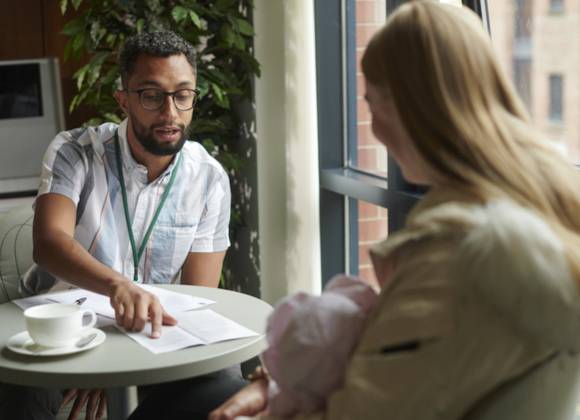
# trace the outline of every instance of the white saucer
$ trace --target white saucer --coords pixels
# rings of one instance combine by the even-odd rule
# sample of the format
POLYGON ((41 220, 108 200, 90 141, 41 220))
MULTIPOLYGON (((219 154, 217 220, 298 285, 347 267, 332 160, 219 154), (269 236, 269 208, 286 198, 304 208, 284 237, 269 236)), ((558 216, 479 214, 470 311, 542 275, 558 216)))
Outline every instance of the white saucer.
POLYGON ((30 337, 27 331, 20 332, 9 339, 7 344, 7 348, 14 352, 21 354, 35 356, 57 356, 71 354, 85 351, 98 346, 104 342, 106 337, 105 333, 99 329, 91 328, 84 332, 82 337, 86 337, 92 334, 96 334, 96 337, 86 345, 80 347, 75 344, 61 347, 47 347, 36 344, 30 337))

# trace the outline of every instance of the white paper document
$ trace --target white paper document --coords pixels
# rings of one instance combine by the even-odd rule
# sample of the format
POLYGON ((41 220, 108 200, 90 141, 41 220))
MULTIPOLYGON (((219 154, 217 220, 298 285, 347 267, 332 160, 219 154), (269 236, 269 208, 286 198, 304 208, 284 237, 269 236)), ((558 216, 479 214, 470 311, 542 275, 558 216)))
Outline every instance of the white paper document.
POLYGON ((158 298, 161 304, 166 311, 173 315, 182 312, 200 308, 215 303, 214 301, 206 298, 198 297, 176 292, 146 284, 139 284, 137 285, 153 294, 158 298))
POLYGON ((52 303, 55 302, 48 300, 45 296, 47 295, 39 295, 37 296, 33 296, 26 298, 14 299, 12 302, 18 306, 23 310, 26 310, 27 308, 43 304, 52 303))
POLYGON ((143 331, 138 333, 126 333, 127 335, 152 352, 158 354, 173 351, 192 346, 209 344, 224 341, 255 336, 260 334, 243 326, 209 309, 196 310, 198 311, 183 312, 176 316, 178 322, 178 326, 163 326, 160 338, 154 339, 150 338, 152 324, 148 323, 143 331))
POLYGON ((127 332, 120 327, 116 327, 128 336, 155 354, 165 353, 189 347, 206 344, 198 338, 190 334, 178 326, 162 326, 162 334, 160 338, 154 339, 150 338, 151 330, 151 323, 147 323, 143 331, 139 332, 127 332))
MULTIPOLYGON (((92 309, 98 314, 105 317, 113 319, 116 318, 108 297, 82 289, 72 289, 67 291, 52 293, 14 300, 14 303, 23 309, 33 306, 46 303, 76 303, 80 299, 85 299, 82 303, 82 307, 92 309)), ((212 300, 179 293, 148 285, 136 284, 156 296, 165 310, 172 315, 176 315, 181 312, 199 308, 214 303, 212 300)))

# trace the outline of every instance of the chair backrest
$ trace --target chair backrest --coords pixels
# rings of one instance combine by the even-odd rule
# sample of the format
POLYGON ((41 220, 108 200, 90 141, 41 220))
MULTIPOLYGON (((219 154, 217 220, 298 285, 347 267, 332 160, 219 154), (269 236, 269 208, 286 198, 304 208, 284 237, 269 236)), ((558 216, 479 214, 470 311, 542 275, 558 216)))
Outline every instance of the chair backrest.
POLYGON ((0 303, 21 297, 18 288, 20 278, 31 266, 33 262, 32 255, 32 229, 33 211, 30 205, 22 205, 0 214, 0 303))
POLYGON ((473 408, 462 420, 574 420, 580 394, 580 355, 567 352, 561 352, 537 366, 522 376, 506 384, 486 397, 473 408))

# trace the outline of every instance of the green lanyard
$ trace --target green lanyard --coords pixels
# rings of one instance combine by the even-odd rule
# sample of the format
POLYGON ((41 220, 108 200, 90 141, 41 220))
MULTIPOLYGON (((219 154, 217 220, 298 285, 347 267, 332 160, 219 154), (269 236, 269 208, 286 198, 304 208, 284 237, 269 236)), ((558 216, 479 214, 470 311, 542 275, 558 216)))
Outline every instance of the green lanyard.
POLYGON ((145 249, 150 236, 156 223, 160 213, 166 201, 168 195, 173 185, 179 165, 181 161, 182 154, 180 152, 176 163, 172 171, 170 179, 164 191, 159 204, 151 221, 148 227, 139 249, 137 249, 132 229, 132 222, 129 213, 126 189, 123 172, 123 167, 119 140, 117 131, 115 134, 115 151, 123 202, 124 211, 128 234, 132 250, 134 269, 133 281, 138 282, 138 270, 139 262, 145 249))

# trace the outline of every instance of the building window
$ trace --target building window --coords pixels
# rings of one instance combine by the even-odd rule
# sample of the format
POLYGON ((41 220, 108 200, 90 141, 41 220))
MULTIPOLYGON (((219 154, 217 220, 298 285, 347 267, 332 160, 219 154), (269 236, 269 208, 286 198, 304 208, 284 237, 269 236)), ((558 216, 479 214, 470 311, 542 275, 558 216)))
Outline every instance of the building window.
POLYGON ((563 121, 563 79, 562 75, 556 74, 551 74, 549 77, 549 120, 553 122, 557 122, 559 123, 563 121))
POLYGON ((564 24, 567 22, 574 22, 580 20, 580 10, 573 9, 563 1, 515 0, 503 1, 473 0, 490 28, 491 38, 501 64, 507 74, 511 75, 519 96, 527 107, 533 124, 542 138, 566 152, 566 157, 573 163, 580 166, 580 119, 566 117, 564 114, 580 108, 580 86, 573 82, 574 75, 580 74, 580 61, 572 48, 565 48, 580 36, 580 26, 564 24), (566 8, 566 16, 545 16, 552 11, 562 11, 566 8))
POLYGON ((564 0, 550 0, 549 11, 552 13, 563 13, 564 11, 564 0))
POLYGON ((532 62, 530 58, 524 58, 514 57, 513 64, 513 78, 517 91, 528 110, 532 110, 531 72, 532 62))
POLYGON ((515 7, 513 15, 513 20, 515 40, 516 43, 523 42, 529 42, 532 35, 533 9, 533 5, 531 1, 527 0, 516 0, 514 4, 515 7))
MULTIPOLYGON (((407 0, 321 0, 315 2, 319 138, 322 277, 324 282, 338 272, 359 274, 371 282, 375 281, 368 257, 368 246, 403 227, 408 212, 417 202, 424 191, 405 182, 399 168, 372 134, 367 106, 364 102, 364 85, 359 65, 360 57, 373 33, 384 23, 386 15, 407 0)), ((478 13, 489 30, 505 72, 511 75, 518 92, 543 136, 568 148, 570 160, 580 164, 580 131, 574 131, 575 136, 564 137, 564 131, 547 124, 544 115, 549 109, 550 120, 563 123, 563 75, 578 70, 574 54, 562 55, 561 48, 571 37, 561 29, 561 19, 543 19, 548 2, 542 7, 536 7, 538 0, 463 0, 462 3, 478 13), (567 62, 562 74, 550 81, 549 93, 545 85, 545 64, 554 62, 554 56, 567 62)), ((551 11, 564 11, 564 0, 549 2, 551 11)), ((580 95, 570 95, 569 101, 580 99, 580 95)), ((455 0, 439 0, 446 3, 460 3, 455 0)), ((568 11, 579 18, 580 12, 568 11)), ((570 102, 567 106, 573 108, 577 102, 570 102)), ((571 132, 566 126, 566 135, 571 132)))
MULTIPOLYGON (((373 244, 403 227, 408 213, 424 193, 425 189, 406 183, 398 166, 388 155, 383 145, 375 139, 372 133, 368 108, 364 100, 364 82, 359 66, 360 58, 370 38, 384 23, 388 13, 407 0, 314 0, 315 18, 317 70, 320 190, 321 255, 323 284, 336 273, 358 274, 371 283, 376 283, 368 255, 368 249, 373 244)), ((458 5, 462 3, 483 16, 485 0, 439 0, 444 3, 458 5)), ((529 27, 522 27, 522 38, 529 40, 529 27)), ((522 74, 529 74, 524 67, 522 74)))
POLYGON ((361 56, 373 34, 384 24, 388 12, 405 0, 329 0, 314 2, 316 23, 316 38, 319 135, 321 250, 323 283, 336 273, 357 274, 370 283, 376 282, 368 257, 368 247, 402 227, 409 209, 415 205, 419 198, 411 186, 405 183, 396 164, 388 158, 385 147, 373 136, 367 104, 364 100, 364 82, 359 65, 361 56))

